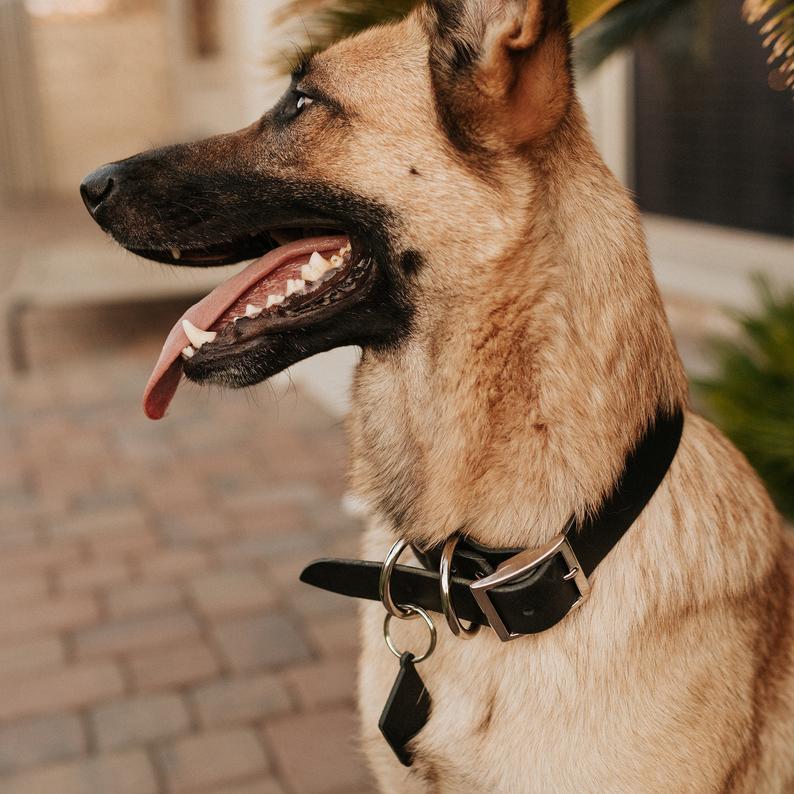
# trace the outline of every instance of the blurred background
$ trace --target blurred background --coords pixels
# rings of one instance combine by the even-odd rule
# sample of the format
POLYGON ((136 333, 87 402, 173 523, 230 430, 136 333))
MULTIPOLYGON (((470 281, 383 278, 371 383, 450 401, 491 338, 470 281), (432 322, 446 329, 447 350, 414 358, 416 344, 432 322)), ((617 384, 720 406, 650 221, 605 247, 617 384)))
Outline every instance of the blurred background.
MULTIPOLYGON (((372 791, 356 745, 352 700, 357 637, 352 603, 299 585, 298 570, 316 555, 356 555, 358 520, 344 497, 345 445, 342 426, 356 350, 339 350, 303 363, 274 382, 240 394, 182 388, 165 422, 149 423, 139 406, 142 388, 173 318, 230 271, 167 270, 120 251, 104 238, 83 209, 77 189, 82 177, 98 165, 157 145, 242 127, 261 114, 284 89, 296 46, 315 46, 363 25, 404 12, 411 3, 250 0, 0 0, 0 309, 3 321, 0 401, 0 794, 198 792, 250 794, 372 791)), ((597 141, 610 167, 638 198, 670 319, 692 379, 694 402, 733 437, 765 477, 782 510, 794 515, 794 108, 790 87, 793 4, 784 2, 718 2, 710 0, 573 0, 580 90, 597 141)))

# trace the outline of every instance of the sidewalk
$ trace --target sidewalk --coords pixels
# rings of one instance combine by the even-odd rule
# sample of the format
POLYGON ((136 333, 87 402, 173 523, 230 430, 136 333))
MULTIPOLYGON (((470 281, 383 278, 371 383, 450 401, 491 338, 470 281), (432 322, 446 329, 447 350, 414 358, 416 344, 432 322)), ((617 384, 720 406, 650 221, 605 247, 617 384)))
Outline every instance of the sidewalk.
POLYGON ((300 567, 318 555, 356 553, 360 527, 340 510, 346 451, 340 424, 292 388, 278 398, 265 386, 243 394, 182 388, 166 420, 149 423, 140 410, 140 394, 160 343, 159 336, 118 346, 113 358, 58 357, 59 327, 45 318, 37 323, 39 362, 30 375, 3 388, 0 445, 0 794, 149 794, 153 792, 193 792, 205 794, 353 793, 374 791, 357 748, 353 696, 357 639, 353 602, 310 589, 296 581, 300 567))

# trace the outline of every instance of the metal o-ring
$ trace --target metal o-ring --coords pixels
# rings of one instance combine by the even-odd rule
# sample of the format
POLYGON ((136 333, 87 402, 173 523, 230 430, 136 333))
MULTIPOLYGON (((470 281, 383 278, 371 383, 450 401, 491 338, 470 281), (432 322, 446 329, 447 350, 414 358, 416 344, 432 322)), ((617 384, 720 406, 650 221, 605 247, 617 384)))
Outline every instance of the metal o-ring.
MULTIPOLYGON (((396 617, 403 619, 413 619, 417 617, 421 617, 427 626, 430 632, 430 639, 428 647, 422 655, 414 657, 413 662, 418 663, 428 658, 433 652, 436 646, 437 634, 435 626, 431 618, 423 608, 415 605, 405 605, 404 608, 408 614, 405 616, 397 615, 396 617)), ((391 613, 387 613, 384 620, 383 629, 384 638, 389 649, 397 658, 401 658, 403 654, 394 644, 390 634, 390 620, 395 616, 391 613)))
POLYGON ((392 546, 386 556, 380 573, 379 582, 379 597, 388 613, 392 616, 403 619, 408 619, 414 616, 409 609, 393 601, 390 590, 390 583, 393 570, 398 558, 408 545, 408 541, 399 538, 392 546))
POLYGON ((455 636, 465 639, 469 639, 476 635, 480 628, 479 624, 472 622, 467 628, 462 624, 457 615, 452 602, 451 585, 451 570, 454 551, 459 539, 459 534, 454 534, 447 539, 442 552, 440 562, 440 596, 441 604, 445 617, 450 629, 455 636))

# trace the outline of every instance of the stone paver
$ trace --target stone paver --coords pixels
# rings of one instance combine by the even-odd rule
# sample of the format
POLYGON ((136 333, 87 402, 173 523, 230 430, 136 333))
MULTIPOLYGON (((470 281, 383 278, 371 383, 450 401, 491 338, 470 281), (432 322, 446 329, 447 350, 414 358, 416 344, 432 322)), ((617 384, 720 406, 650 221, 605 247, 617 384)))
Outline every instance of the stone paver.
POLYGON ((110 662, 90 662, 23 679, 0 682, 0 719, 11 719, 44 714, 91 705, 119 694, 123 691, 124 683, 118 666, 110 662))
MULTIPOLYGON (((29 315, 27 329, 33 368, 25 378, 6 377, 0 345, 0 747, 0 794, 297 794, 315 789, 348 794, 374 790, 356 743, 352 708, 357 640, 353 602, 306 588, 296 580, 301 568, 315 556, 356 553, 359 527, 340 507, 344 486, 344 441, 339 422, 293 390, 277 402, 268 386, 249 394, 181 388, 165 421, 153 423, 143 418, 139 397, 164 335, 186 306, 172 304, 29 315), (59 327, 59 345, 52 346, 52 327, 59 327)), ((5 226, 0 208, 0 249, 18 234, 5 226)), ((7 274, 10 259, 0 250, 0 278, 7 274)))
POLYGON ((154 612, 163 612, 181 606, 183 602, 183 594, 178 586, 168 583, 136 583, 110 589, 107 594, 107 604, 111 615, 117 618, 124 618, 154 612))
POLYGON ((334 659, 311 664, 293 667, 286 671, 284 677, 286 682, 296 693, 301 704, 308 709, 344 703, 352 703, 355 695, 356 681, 356 665, 348 658, 334 659))
POLYGON ((206 569, 208 564, 207 554, 199 550, 187 548, 173 548, 153 553, 145 558, 141 564, 144 577, 151 581, 173 581, 206 569))
POLYGON ((188 588, 199 610, 210 618, 244 612, 259 611, 274 605, 274 596, 264 583, 261 577, 251 571, 229 569, 225 571, 215 572, 193 578, 190 582, 188 588))
POLYGON ((129 577, 129 568, 121 561, 102 560, 96 562, 80 564, 65 570, 60 577, 60 590, 66 593, 73 592, 92 592, 98 589, 127 581, 129 577))
POLYGON ((148 758, 143 751, 130 751, 125 753, 102 755, 66 763, 43 767, 0 780, 0 794, 111 794, 158 794, 158 787, 154 771, 148 758))
POLYGON ((7 605, 20 602, 30 603, 45 598, 48 592, 47 578, 42 574, 30 574, 24 576, 6 576, 0 583, 0 604, 7 605))
POLYGON ((219 788, 214 788, 206 794, 286 794, 285 790, 274 777, 268 777, 266 778, 258 778, 249 782, 241 784, 225 785, 219 788))
POLYGON ((8 677, 12 677, 16 675, 24 676, 61 666, 65 660, 65 649, 62 641, 58 636, 50 635, 43 637, 26 640, 11 640, 6 644, 0 646, 0 683, 8 677))
POLYGON ((99 748, 103 750, 116 749, 133 745, 150 743, 156 740, 167 738, 186 732, 190 726, 190 717, 183 701, 177 694, 161 694, 155 695, 141 696, 105 704, 94 709, 91 715, 92 728, 99 748))
POLYGON ((232 782, 259 775, 268 770, 268 760, 254 731, 247 729, 232 729, 224 731, 212 731, 160 746, 155 754, 170 789, 175 792, 184 792, 225 782, 232 782))
POLYGON ((205 643, 195 642, 187 644, 181 644, 171 648, 140 653, 131 656, 129 662, 136 687, 142 691, 183 686, 205 680, 218 674, 220 670, 219 663, 209 647, 205 643))
POLYGON ((264 614, 255 617, 226 621, 215 627, 214 634, 224 656, 231 668, 236 671, 248 671, 262 666, 267 667, 281 666, 302 661, 309 657, 310 651, 303 637, 292 621, 279 614, 264 614))
POLYGON ((75 714, 54 714, 0 727, 0 774, 18 771, 25 767, 63 760, 79 755, 86 750, 86 740, 80 719, 75 714))
POLYGON ((177 643, 198 636, 199 628, 195 619, 189 612, 183 611, 162 615, 149 615, 106 623, 76 632, 76 646, 78 655, 85 657, 116 654, 177 643))
POLYGON ((78 628, 95 622, 98 616, 98 607, 95 600, 86 596, 68 596, 31 604, 3 605, 0 609, 0 642, 14 635, 26 635, 78 628))
POLYGON ((217 681, 195 689, 191 697, 202 724, 211 727, 230 723, 255 721, 291 709, 291 700, 286 688, 278 677, 272 674, 267 673, 251 677, 217 681))
MULTIPOLYGON (((4 551, 0 558, 0 572, 3 576, 11 574, 15 575, 24 570, 34 571, 51 570, 57 567, 80 561, 82 557, 81 549, 78 543, 72 541, 42 544, 37 546, 4 551)), ((5 520, 0 519, 0 525, 5 525, 5 520)))
POLYGON ((295 715, 267 723, 265 735, 289 786, 297 794, 329 794, 346 791, 376 790, 363 764, 357 738, 356 719, 351 709, 340 708, 334 710, 295 715), (307 752, 307 740, 312 748, 307 752))
POLYGON ((344 616, 329 618, 312 618, 308 624, 307 629, 309 635, 315 646, 319 648, 323 654, 333 657, 343 656, 348 658, 355 655, 359 644, 359 628, 356 616, 344 616))

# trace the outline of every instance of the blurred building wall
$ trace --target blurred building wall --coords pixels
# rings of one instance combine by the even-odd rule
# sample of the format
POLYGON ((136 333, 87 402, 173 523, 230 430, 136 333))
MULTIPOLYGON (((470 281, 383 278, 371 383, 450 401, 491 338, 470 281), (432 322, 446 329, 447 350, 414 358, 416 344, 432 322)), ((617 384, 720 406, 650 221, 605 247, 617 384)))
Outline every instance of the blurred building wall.
POLYGON ((86 173, 104 162, 118 159, 169 139, 173 124, 171 118, 171 89, 165 16, 159 3, 140 3, 112 13, 81 16, 54 16, 34 19, 31 27, 43 118, 45 158, 49 165, 52 191, 58 193, 73 193, 86 173))
POLYGON ((48 187, 48 168, 41 154, 43 138, 41 112, 31 41, 29 20, 22 0, 0 0, 0 195, 20 194, 33 195, 45 192, 48 187))
POLYGON ((275 66, 279 60, 279 46, 290 51, 290 45, 282 40, 280 30, 273 25, 272 13, 280 4, 278 0, 220 0, 216 1, 217 48, 214 52, 202 54, 193 47, 190 28, 191 0, 166 0, 167 17, 169 32, 169 59, 172 83, 175 87, 173 99, 179 138, 195 138, 237 129, 251 123, 263 113, 284 89, 286 81, 275 66))
POLYGON ((0 40, 4 45, 0 60, 0 147, 6 192, 17 199, 23 194, 46 191, 55 194, 73 194, 84 175, 101 163, 119 159, 156 145, 228 131, 251 123, 268 108, 286 86, 283 63, 295 55, 292 45, 272 23, 272 11, 279 6, 278 0, 218 0, 203 7, 212 9, 216 45, 208 52, 196 47, 193 24, 197 6, 192 0, 142 0, 138 2, 108 2, 103 12, 39 13, 28 19, 23 0, 0 0, 0 40))

